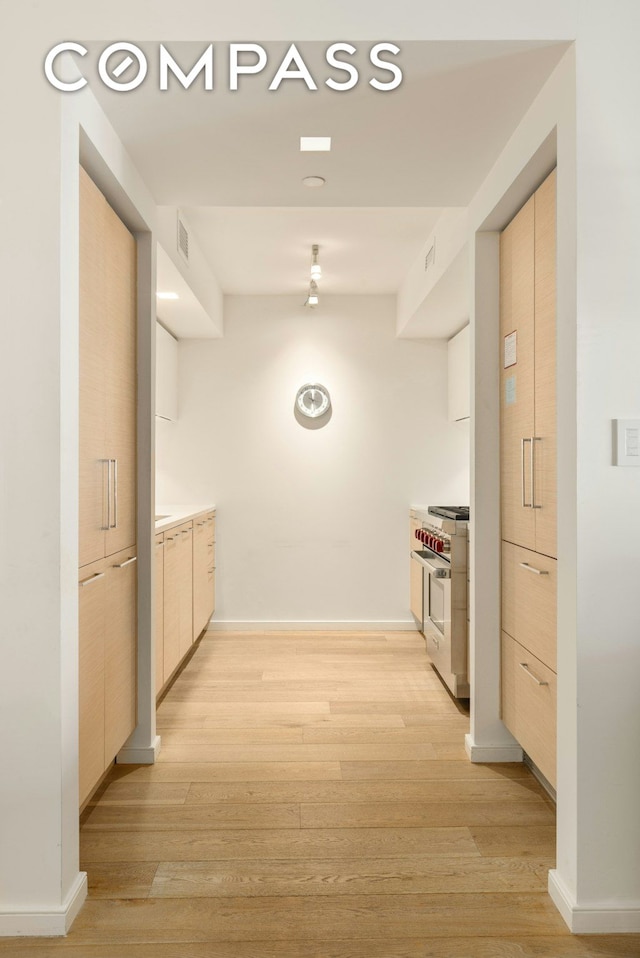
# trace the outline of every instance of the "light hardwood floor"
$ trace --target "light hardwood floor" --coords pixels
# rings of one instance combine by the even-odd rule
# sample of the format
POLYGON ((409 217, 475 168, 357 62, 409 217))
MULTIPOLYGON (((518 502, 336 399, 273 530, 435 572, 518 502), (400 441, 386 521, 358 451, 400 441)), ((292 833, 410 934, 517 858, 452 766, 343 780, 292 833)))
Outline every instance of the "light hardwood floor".
POLYGON ((554 852, 554 807, 524 766, 473 766, 462 749, 468 717, 456 706, 429 665, 421 637, 411 634, 208 634, 160 706, 158 714, 164 749, 155 767, 115 766, 100 794, 84 814, 81 835, 82 866, 89 875, 90 896, 66 940, 0 940, 0 954, 41 958, 405 958, 610 958, 640 955, 640 936, 571 937, 545 891, 554 852))

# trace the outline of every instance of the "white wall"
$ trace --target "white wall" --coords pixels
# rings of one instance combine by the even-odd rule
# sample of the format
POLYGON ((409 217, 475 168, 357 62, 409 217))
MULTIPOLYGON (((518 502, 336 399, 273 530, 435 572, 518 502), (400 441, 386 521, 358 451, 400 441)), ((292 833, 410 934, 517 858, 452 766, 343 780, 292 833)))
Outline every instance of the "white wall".
POLYGON ((391 297, 322 297, 318 310, 303 309, 299 297, 245 297, 225 299, 225 339, 180 343, 180 421, 157 424, 157 501, 215 501, 218 507, 217 550, 218 622, 311 622, 412 623, 408 608, 407 531, 410 504, 468 502, 468 426, 447 421, 447 354, 445 341, 400 341, 395 339, 395 300, 391 297), (294 399, 299 385, 316 379, 328 387, 333 401, 333 416, 323 429, 305 429, 294 417, 294 399))

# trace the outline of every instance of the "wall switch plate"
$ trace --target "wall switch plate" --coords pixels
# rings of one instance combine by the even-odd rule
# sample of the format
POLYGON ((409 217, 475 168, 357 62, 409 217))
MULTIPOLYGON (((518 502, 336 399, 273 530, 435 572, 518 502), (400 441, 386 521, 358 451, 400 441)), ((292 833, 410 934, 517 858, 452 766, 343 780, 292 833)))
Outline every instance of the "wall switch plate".
POLYGON ((619 419, 613 421, 614 427, 614 465, 621 466, 640 466, 640 419, 619 419))

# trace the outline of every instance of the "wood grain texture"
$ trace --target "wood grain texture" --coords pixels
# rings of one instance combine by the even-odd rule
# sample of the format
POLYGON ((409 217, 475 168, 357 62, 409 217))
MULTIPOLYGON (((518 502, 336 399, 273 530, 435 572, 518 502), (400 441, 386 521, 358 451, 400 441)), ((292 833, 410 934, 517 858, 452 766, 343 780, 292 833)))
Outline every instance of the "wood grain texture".
POLYGON ((557 450, 556 427, 556 171, 554 170, 534 194, 535 210, 535 434, 537 438, 535 452, 536 517, 535 546, 536 551, 553 557, 557 557, 557 450))
POLYGON ((531 447, 528 442, 523 452, 522 439, 530 439, 535 435, 534 402, 534 294, 535 278, 534 199, 532 196, 500 235, 500 345, 501 473, 501 512, 502 538, 530 549, 535 549, 535 512, 531 507, 532 479, 529 467, 531 447), (504 368, 504 337, 516 332, 516 364, 504 368), (508 397, 507 380, 512 382, 513 389, 508 397), (523 473, 524 477, 524 501, 530 505, 523 507, 523 473))
MULTIPOLYGON (((357 700, 358 712, 333 714, 330 700, 296 703, 283 687, 280 702, 251 700, 269 682, 257 674, 251 650, 257 637, 206 635, 190 664, 193 673, 223 645, 229 674, 245 673, 243 696, 238 702, 179 702, 182 674, 159 708, 174 740, 156 766, 115 766, 83 818, 80 861, 89 874, 90 897, 66 940, 0 940, 0 954, 20 958, 304 958, 618 958, 640 954, 640 936, 577 939, 570 936, 546 893, 546 870, 553 865, 555 831, 552 804, 525 766, 477 766, 448 752, 461 747, 469 721, 441 687, 438 711, 409 712, 379 711, 380 702, 357 700), (211 748, 210 759, 196 763, 181 761, 180 748, 211 748), (290 761, 227 761, 230 749, 240 754, 275 758, 287 749, 290 761), (316 761, 325 751, 346 748, 356 757, 343 761, 316 761), (446 749, 447 758, 420 758, 424 745, 446 749), (388 755, 401 746, 403 761, 388 755), (430 742, 444 732, 446 741, 430 742)), ((359 688, 358 656, 393 655, 394 640, 359 636, 325 637, 331 655, 347 662, 339 680, 359 688)), ((276 647, 309 648, 311 636, 277 636, 276 647)), ((423 640, 402 635, 397 641, 424 656, 423 640)), ((269 636, 259 637, 268 652, 269 636)))
POLYGON ((54 940, 48 939, 38 941, 21 939, 0 940, 0 953, 23 958, 58 958, 61 954, 74 958, 302 958, 425 958, 639 958, 639 940, 637 935, 597 936, 522 935, 498 937, 494 934, 485 937, 467 936, 404 938, 379 938, 298 940, 212 941, 175 941, 171 942, 100 944, 76 944, 73 939, 54 940))

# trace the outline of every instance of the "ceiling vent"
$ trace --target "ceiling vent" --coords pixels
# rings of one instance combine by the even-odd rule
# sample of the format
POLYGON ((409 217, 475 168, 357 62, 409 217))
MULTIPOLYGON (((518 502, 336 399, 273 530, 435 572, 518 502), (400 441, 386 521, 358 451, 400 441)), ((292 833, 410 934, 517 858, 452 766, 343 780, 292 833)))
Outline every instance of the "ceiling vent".
POLYGON ((424 269, 426 273, 434 264, 435 262, 435 238, 433 243, 426 255, 425 259, 424 269))
POLYGON ((180 212, 178 212, 177 221, 177 249, 184 261, 188 264, 189 262, 189 233, 180 212))

